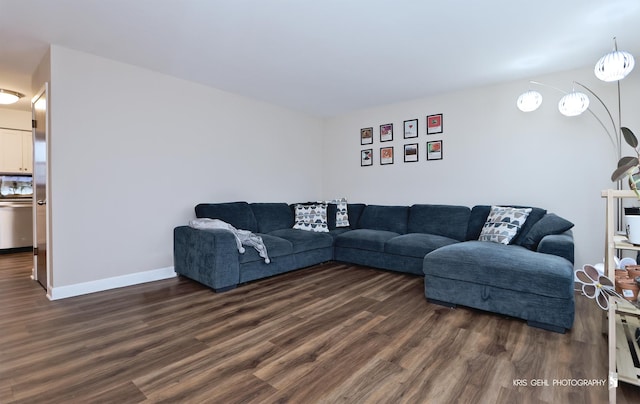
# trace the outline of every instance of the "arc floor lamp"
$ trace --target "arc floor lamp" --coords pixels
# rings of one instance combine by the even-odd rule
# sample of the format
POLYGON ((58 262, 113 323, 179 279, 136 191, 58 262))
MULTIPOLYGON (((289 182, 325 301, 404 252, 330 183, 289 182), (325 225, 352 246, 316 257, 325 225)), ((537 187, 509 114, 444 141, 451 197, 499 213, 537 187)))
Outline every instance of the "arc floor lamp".
MULTIPOLYGON (((594 73, 597 78, 606 82, 617 82, 617 122, 614 118, 610 110, 598 95, 582 83, 573 80, 571 92, 566 92, 556 87, 535 81, 531 81, 528 83, 554 89, 564 94, 558 104, 559 112, 566 116, 577 116, 587 111, 595 118, 605 131, 612 143, 618 161, 621 157, 622 137, 620 83, 633 69, 635 64, 634 57, 628 52, 618 50, 615 36, 613 42, 613 51, 600 58, 594 68, 594 73), (589 108, 590 100, 588 95, 575 89, 576 85, 587 91, 591 95, 603 106, 609 119, 606 124, 589 108)), ((532 112, 539 108, 542 102, 542 95, 537 91, 530 89, 517 98, 517 107, 524 112, 532 112)), ((619 231, 622 227, 622 207, 620 198, 617 215, 619 231)), ((622 188, 621 181, 617 181, 617 190, 622 188)))

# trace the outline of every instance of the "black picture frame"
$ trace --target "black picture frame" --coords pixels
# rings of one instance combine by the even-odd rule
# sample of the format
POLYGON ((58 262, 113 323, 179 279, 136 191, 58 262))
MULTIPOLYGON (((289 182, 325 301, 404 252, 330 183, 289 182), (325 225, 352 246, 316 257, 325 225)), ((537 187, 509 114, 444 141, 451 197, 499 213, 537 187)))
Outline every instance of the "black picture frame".
POLYGON ((443 133, 443 114, 434 114, 432 115, 428 115, 426 119, 427 123, 427 135, 443 133))
POLYGON ((413 143, 409 144, 405 144, 404 147, 404 162, 416 162, 419 160, 419 156, 418 143, 413 143))
POLYGON ((427 154, 427 160, 443 160, 443 140, 436 140, 427 142, 426 152, 427 154))
POLYGON ((394 162, 394 149, 393 145, 388 147, 381 147, 380 150, 380 165, 386 165, 393 164, 394 162))
POLYGON ((393 123, 390 123, 386 124, 380 125, 380 142, 384 142, 393 141, 393 123))
POLYGON ((361 145, 373 144, 373 127, 369 127, 367 128, 362 128, 360 131, 360 137, 361 145))
POLYGON ((372 166, 373 164, 373 149, 363 149, 365 150, 361 150, 361 157, 360 162, 361 160, 361 166, 372 166))
POLYGON ((417 138, 419 133, 418 130, 418 119, 413 119, 411 120, 405 120, 403 126, 404 130, 403 133, 404 139, 415 138, 417 138))

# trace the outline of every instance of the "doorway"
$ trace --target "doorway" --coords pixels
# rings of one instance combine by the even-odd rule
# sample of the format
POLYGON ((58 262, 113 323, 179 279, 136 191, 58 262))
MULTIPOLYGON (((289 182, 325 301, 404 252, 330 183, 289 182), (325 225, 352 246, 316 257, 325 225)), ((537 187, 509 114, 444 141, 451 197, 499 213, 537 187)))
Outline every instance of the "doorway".
POLYGON ((32 101, 33 133, 34 146, 33 151, 33 183, 34 187, 33 204, 33 211, 34 279, 38 281, 43 288, 48 291, 48 287, 51 283, 48 257, 48 246, 49 215, 47 206, 48 159, 48 82, 32 101))

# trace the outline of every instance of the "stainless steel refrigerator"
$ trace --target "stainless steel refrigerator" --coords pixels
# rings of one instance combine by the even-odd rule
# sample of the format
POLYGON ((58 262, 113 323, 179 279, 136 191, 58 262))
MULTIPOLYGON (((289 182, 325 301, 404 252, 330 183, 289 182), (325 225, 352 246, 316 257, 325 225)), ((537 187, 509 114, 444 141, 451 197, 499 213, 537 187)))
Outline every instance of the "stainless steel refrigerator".
POLYGON ((0 250, 29 247, 33 246, 33 184, 31 176, 24 176, 6 175, 0 177, 0 250))

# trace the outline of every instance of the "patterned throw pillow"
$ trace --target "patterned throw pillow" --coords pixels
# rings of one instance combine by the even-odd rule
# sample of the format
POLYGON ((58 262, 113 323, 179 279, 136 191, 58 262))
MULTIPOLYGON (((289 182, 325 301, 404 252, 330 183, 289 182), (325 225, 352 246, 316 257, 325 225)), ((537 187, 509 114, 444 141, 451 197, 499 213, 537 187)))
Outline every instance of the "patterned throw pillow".
POLYGON ((326 204, 317 204, 307 205, 297 204, 295 207, 295 223, 293 227, 295 229, 318 232, 329 232, 327 221, 327 208, 326 204))
POLYGON ((347 201, 345 197, 340 199, 336 199, 330 202, 337 204, 336 223, 336 227, 349 227, 350 223, 349 223, 347 207, 347 201))
POLYGON ((479 239, 481 241, 488 241, 508 245, 517 234, 524 224, 529 214, 533 210, 530 208, 517 208, 497 206, 492 206, 490 212, 482 229, 479 239))
POLYGON ((348 203, 346 198, 340 198, 338 199, 322 201, 318 201, 318 203, 325 204, 335 204, 337 208, 336 215, 336 228, 341 227, 349 227, 350 225, 348 215, 348 203))

